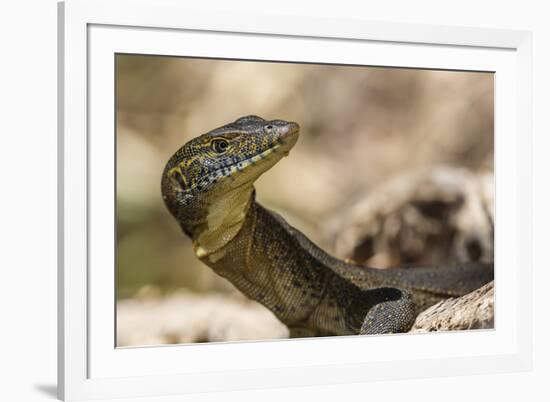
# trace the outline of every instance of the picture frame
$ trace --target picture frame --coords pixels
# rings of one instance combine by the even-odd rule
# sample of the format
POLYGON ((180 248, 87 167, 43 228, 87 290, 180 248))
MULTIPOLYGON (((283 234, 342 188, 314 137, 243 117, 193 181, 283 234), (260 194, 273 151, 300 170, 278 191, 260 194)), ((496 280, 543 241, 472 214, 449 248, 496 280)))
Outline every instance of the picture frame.
POLYGON ((530 370, 532 359, 531 268, 531 144, 532 40, 530 32, 348 20, 324 20, 306 17, 215 13, 186 8, 181 2, 169 0, 145 1, 68 0, 58 5, 59 27, 59 231, 58 390, 60 399, 69 400, 126 397, 140 397, 199 392, 357 382, 374 380, 530 370), (113 171, 114 55, 119 52, 245 59, 312 62, 484 71, 495 72, 495 154, 496 206, 495 246, 496 307, 495 330, 400 336, 351 337, 136 348, 114 348, 114 261, 113 256, 114 176, 113 171))

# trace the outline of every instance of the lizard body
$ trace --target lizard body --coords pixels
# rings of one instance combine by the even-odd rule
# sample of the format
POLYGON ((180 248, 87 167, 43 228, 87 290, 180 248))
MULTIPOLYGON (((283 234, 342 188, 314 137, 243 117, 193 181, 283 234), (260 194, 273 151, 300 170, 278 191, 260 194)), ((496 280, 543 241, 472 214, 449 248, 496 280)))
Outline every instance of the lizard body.
POLYGON ((290 151, 298 139, 299 126, 295 123, 278 120, 268 121, 256 116, 247 116, 191 140, 177 151, 168 162, 162 175, 162 192, 165 203, 186 234, 191 237, 196 256, 221 276, 226 278, 248 297, 266 305, 289 329, 292 337, 404 332, 410 329, 418 312, 445 298, 460 296, 478 288, 493 278, 493 265, 469 264, 446 267, 421 267, 380 270, 351 264, 330 256, 277 214, 268 210, 255 201, 254 181, 290 151))

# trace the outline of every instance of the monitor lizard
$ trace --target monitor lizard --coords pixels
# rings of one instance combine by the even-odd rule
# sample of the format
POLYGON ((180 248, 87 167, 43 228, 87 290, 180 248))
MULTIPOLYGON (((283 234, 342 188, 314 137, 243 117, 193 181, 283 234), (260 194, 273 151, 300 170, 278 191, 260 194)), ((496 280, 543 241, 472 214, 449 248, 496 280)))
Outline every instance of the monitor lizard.
POLYGON ((461 296, 482 286, 493 278, 493 265, 475 263, 447 266, 424 266, 379 270, 340 260, 323 251, 298 230, 290 225, 278 214, 265 208, 255 201, 254 181, 287 155, 298 139, 300 127, 297 123, 280 120, 267 121, 257 116, 246 116, 195 138, 183 145, 168 161, 162 175, 161 185, 164 202, 183 230, 191 238, 195 255, 218 274, 232 282, 241 292, 270 309, 289 329, 291 337, 408 332, 419 312, 445 298, 461 296))

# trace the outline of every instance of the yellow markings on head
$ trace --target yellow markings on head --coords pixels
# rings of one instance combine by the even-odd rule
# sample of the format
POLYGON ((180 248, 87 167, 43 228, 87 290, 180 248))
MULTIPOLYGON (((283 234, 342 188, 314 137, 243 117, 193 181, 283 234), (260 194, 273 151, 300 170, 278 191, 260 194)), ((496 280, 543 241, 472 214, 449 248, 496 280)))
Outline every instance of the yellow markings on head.
POLYGON ((178 182, 182 188, 188 187, 187 186, 187 181, 185 175, 182 174, 182 172, 181 168, 182 168, 181 164, 169 170, 168 175, 172 178, 178 182))
POLYGON ((171 175, 172 175, 176 172, 177 172, 181 175, 182 174, 181 169, 181 165, 179 165, 169 170, 168 174, 171 175))

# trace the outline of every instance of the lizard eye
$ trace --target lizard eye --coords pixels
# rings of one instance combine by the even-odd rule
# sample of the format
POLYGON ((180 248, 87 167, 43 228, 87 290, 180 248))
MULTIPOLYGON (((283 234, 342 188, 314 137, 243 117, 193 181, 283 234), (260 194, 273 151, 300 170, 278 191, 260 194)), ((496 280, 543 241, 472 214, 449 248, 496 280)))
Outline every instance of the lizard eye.
POLYGON ((273 125, 266 125, 265 127, 264 125, 264 130, 268 133, 270 133, 273 129, 273 125))
POLYGON ((228 143, 225 139, 216 139, 211 142, 211 144, 212 150, 217 153, 224 153, 227 149, 229 144, 228 143))

